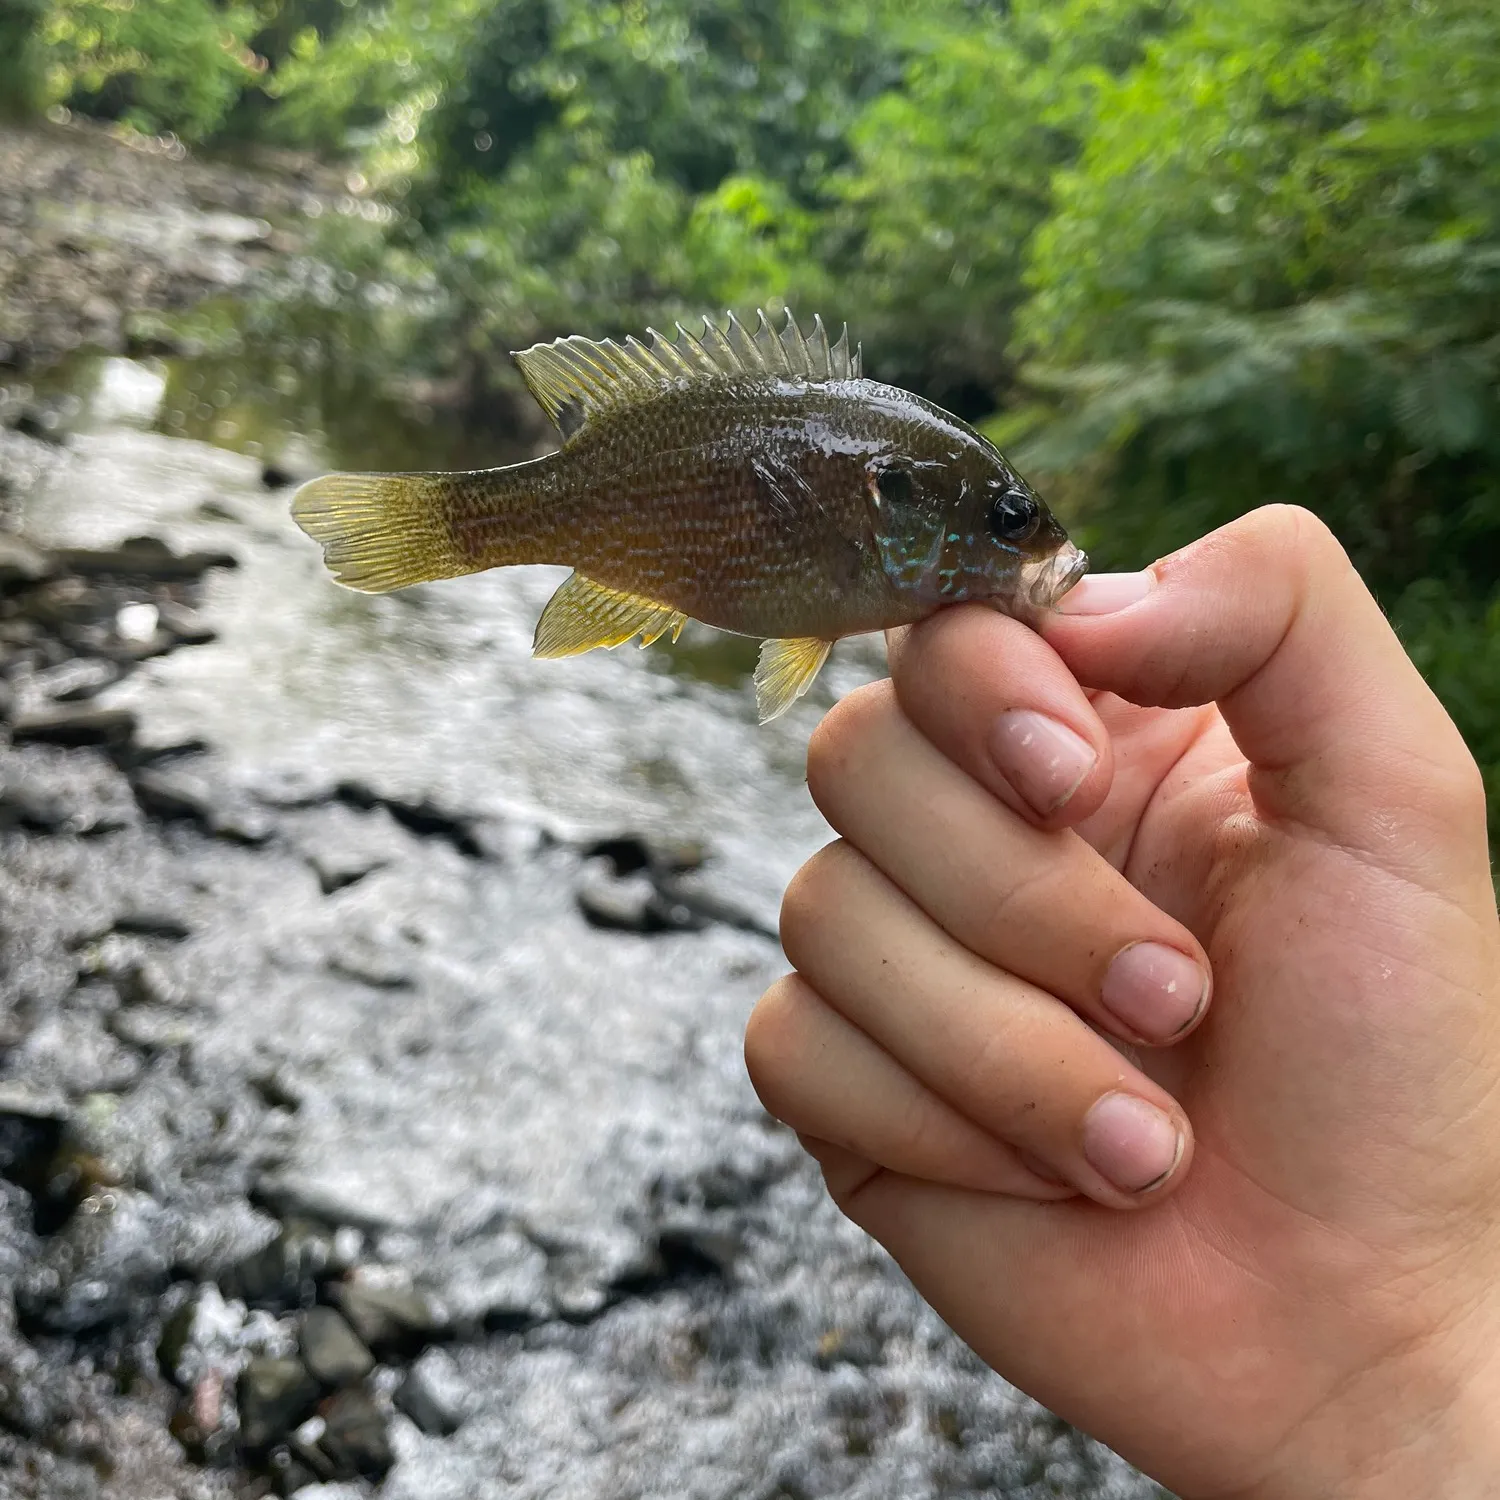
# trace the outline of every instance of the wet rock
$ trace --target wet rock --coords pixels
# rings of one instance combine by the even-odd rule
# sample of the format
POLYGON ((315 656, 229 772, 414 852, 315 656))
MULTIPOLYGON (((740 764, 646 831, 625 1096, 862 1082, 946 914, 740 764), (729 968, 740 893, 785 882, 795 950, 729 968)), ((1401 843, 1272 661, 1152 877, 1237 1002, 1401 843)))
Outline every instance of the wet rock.
POLYGON ((592 926, 647 935, 699 931, 718 923, 775 938, 776 933, 757 917, 721 895, 684 880, 700 868, 706 856, 701 845, 690 843, 657 844, 634 835, 621 835, 592 842, 583 848, 585 862, 574 894, 581 913, 592 926))
POLYGON ((315 1303, 320 1283, 335 1271, 335 1237, 317 1228, 293 1224, 282 1228, 270 1242, 237 1263, 224 1275, 224 1291, 254 1307, 283 1312, 311 1307, 315 1303))
POLYGON ((315 1413, 299 1425, 291 1435, 287 1450, 288 1459, 309 1471, 314 1480, 331 1480, 339 1474, 339 1467, 319 1445, 327 1430, 327 1424, 323 1416, 315 1413))
POLYGON ((349 1324, 364 1344, 378 1355, 411 1355, 444 1332, 443 1320, 427 1298, 415 1290, 398 1287, 374 1285, 358 1280, 337 1283, 331 1290, 333 1298, 349 1324))
POLYGON ((58 1154, 69 1117, 68 1103, 59 1092, 36 1089, 22 1082, 0 1082, 0 1175, 35 1194, 43 1190, 51 1164, 58 1154))
POLYGON ((207 644, 216 639, 216 632, 208 626, 196 611, 169 600, 163 600, 158 607, 158 617, 161 628, 171 636, 174 645, 191 646, 207 644))
POLYGON ((11 735, 15 743, 43 743, 74 747, 89 746, 123 746, 134 736, 136 723, 134 714, 127 709, 98 707, 90 704, 60 704, 17 715, 12 724, 11 735))
POLYGON ((117 1189, 95 1192, 85 1199, 63 1230, 48 1242, 44 1256, 24 1275, 16 1304, 26 1323, 54 1333, 77 1334, 112 1323, 129 1322, 149 1312, 148 1301, 166 1285, 170 1271, 173 1238, 164 1211, 146 1194, 117 1189))
POLYGON ((374 1367, 374 1359, 369 1350, 359 1339, 343 1316, 331 1307, 313 1307, 303 1314, 300 1335, 302 1362, 314 1376, 325 1384, 336 1387, 356 1384, 374 1367))
MULTIPOLYGON (((116 915, 110 929, 117 934, 181 941, 192 935, 192 927, 178 914, 158 908, 141 906, 127 908, 116 915)), ((124 997, 131 1003, 159 1002, 162 997, 151 983, 146 964, 132 966, 135 987, 124 997)))
POLYGON ((143 812, 158 819, 193 821, 214 836, 245 844, 261 844, 271 837, 273 826, 268 815, 228 791, 186 771, 166 769, 145 769, 132 776, 132 786, 143 812))
POLYGON ((321 1388, 299 1360, 258 1357, 251 1360, 240 1374, 236 1388, 242 1443, 250 1451, 262 1451, 283 1440, 313 1410, 321 1388))
POLYGON ((366 1500, 363 1490, 358 1485, 338 1486, 326 1486, 320 1483, 321 1475, 302 1458, 284 1447, 279 1447, 270 1454, 267 1465, 278 1494, 287 1497, 295 1495, 301 1497, 316 1496, 334 1489, 347 1490, 349 1500, 366 1500))
POLYGON ((431 1436, 448 1436, 459 1428, 466 1414, 467 1394, 460 1375, 450 1355, 440 1349, 428 1349, 407 1371, 393 1394, 394 1405, 406 1415, 425 1433, 431 1436))
POLYGON ((110 1034, 126 1045, 147 1053, 154 1053, 186 1045, 192 1039, 192 1031, 179 1014, 153 1007, 132 1007, 120 1009, 109 1016, 106 1024, 110 1034))
POLYGON ((676 905, 662 897, 651 874, 643 870, 624 876, 618 875, 607 860, 598 859, 587 862, 580 877, 576 892, 579 909, 589 924, 603 929, 647 934, 700 930, 708 924, 684 906, 676 905))
POLYGON ((418 836, 441 838, 468 858, 483 859, 486 851, 475 832, 474 820, 462 814, 441 807, 429 800, 416 801, 380 795, 361 782, 346 781, 339 784, 334 795, 346 805, 364 810, 383 808, 399 824, 418 836))
MULTIPOLYGON (((285 1325, 264 1311, 250 1311, 238 1300, 226 1300, 214 1284, 207 1283, 188 1291, 165 1320, 157 1344, 157 1362, 162 1374, 190 1395, 199 1391, 207 1380, 225 1388, 253 1356, 287 1359, 295 1354, 295 1339, 285 1325)), ((215 1424, 199 1420, 198 1425, 212 1431, 215 1424)))
POLYGON ((15 705, 15 698, 14 691, 9 682, 4 678, 0 676, 0 723, 8 720, 13 716, 15 705))
POLYGON ((0 785, 0 829, 19 828, 34 832, 53 833, 67 827, 72 818, 72 812, 63 797, 24 782, 0 785))
POLYGON ((50 578, 56 568, 55 558, 14 535, 0 532, 0 593, 50 578))
POLYGON ((308 857, 308 861, 318 879, 323 895, 330 895, 361 880, 374 871, 383 867, 387 861, 380 856, 368 851, 336 847, 313 850, 308 857))
POLYGON ((211 568, 235 568, 239 560, 229 552, 197 551, 179 554, 157 537, 135 536, 112 548, 59 548, 54 555, 61 568, 80 577, 116 577, 143 578, 156 582, 195 580, 211 568))
POLYGON ((327 1427, 318 1445, 342 1474, 379 1480, 392 1467, 394 1457, 386 1431, 386 1420, 369 1395, 360 1390, 343 1390, 334 1395, 320 1410, 327 1427))
POLYGON ((731 1275, 740 1248, 736 1237, 729 1233, 698 1225, 683 1224, 660 1229, 634 1265, 628 1267, 612 1284, 616 1293, 623 1296, 648 1296, 672 1288, 707 1281, 724 1281, 731 1275))
POLYGON ((47 672, 37 674, 36 685, 46 696, 58 703, 76 703, 89 701, 121 678, 121 669, 116 663, 98 659, 73 659, 47 672))

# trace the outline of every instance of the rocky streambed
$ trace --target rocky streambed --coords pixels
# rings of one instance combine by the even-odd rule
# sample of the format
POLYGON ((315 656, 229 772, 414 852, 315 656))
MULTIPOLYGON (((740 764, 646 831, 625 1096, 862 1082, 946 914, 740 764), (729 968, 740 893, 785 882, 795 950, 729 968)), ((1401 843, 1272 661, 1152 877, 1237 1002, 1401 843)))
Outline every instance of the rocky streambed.
POLYGON ((759 730, 739 653, 701 635, 680 647, 535 664, 527 654, 532 623, 557 574, 528 569, 367 600, 328 585, 263 458, 180 437, 171 415, 191 372, 117 354, 77 363, 43 403, 33 374, 0 413, 0 986, 0 1495, 24 1497, 593 1497, 1140 1497, 1160 1492, 989 1374, 918 1300, 884 1255, 836 1214, 792 1137, 763 1114, 743 1073, 739 1035, 751 1004, 784 964, 774 934, 779 890, 827 834, 802 785, 802 746, 821 706, 880 667, 870 648, 837 654, 821 696, 759 730))

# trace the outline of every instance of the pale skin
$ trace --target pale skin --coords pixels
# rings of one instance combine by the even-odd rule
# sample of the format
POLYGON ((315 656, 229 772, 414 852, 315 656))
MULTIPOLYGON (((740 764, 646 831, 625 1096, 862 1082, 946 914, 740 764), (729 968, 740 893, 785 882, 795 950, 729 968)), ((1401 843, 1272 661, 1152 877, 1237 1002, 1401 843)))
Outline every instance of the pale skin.
POLYGON ((1487 853, 1483 786, 1471 755, 1330 533, 1308 512, 1269 506, 1137 574, 1088 579, 1037 632, 975 605, 954 609, 891 639, 892 677, 845 698, 814 733, 808 785, 840 839, 809 861, 788 890, 781 923, 793 973, 764 996, 746 1033, 747 1064, 766 1108, 797 1130, 842 1210, 882 1243, 946 1320, 1000 1373, 1189 1500, 1466 1500, 1500 1493, 1500 933, 1487 853))

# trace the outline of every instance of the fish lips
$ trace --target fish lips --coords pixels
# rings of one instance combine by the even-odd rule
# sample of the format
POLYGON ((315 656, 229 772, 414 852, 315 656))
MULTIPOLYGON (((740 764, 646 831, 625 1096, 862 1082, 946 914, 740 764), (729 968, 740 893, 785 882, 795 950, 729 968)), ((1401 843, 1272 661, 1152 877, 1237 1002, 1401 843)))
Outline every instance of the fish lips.
POLYGON ((1027 602, 1038 611, 1054 608, 1058 602, 1087 572, 1089 564, 1087 554, 1069 542, 1043 561, 1022 570, 1027 582, 1026 593, 1027 602))

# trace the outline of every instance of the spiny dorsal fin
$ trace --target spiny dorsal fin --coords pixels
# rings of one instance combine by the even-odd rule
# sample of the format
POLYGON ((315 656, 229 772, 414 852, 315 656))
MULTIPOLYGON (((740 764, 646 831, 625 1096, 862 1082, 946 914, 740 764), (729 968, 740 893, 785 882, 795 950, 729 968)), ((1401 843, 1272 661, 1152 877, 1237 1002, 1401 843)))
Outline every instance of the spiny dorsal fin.
POLYGON ((576 655, 598 647, 613 648, 640 634, 642 646, 648 645, 669 630, 675 642, 687 618, 680 611, 640 596, 609 588, 575 571, 552 595, 539 618, 534 637, 533 655, 542 659, 576 655))
POLYGON ((721 330, 705 316, 703 333, 695 336, 679 324, 672 340, 648 328, 649 346, 632 336, 622 345, 612 340, 592 341, 577 335, 534 346, 513 355, 530 390, 567 441, 598 411, 608 406, 635 401, 690 381, 764 376, 820 382, 861 378, 861 354, 858 345, 851 353, 846 325, 836 343, 830 344, 820 317, 814 316, 812 332, 805 337, 788 310, 784 329, 776 332, 762 310, 752 333, 730 312, 727 330, 721 330))
POLYGON ((828 656, 833 642, 817 638, 768 639, 763 642, 754 678, 760 724, 764 724, 780 716, 810 687, 828 656))

